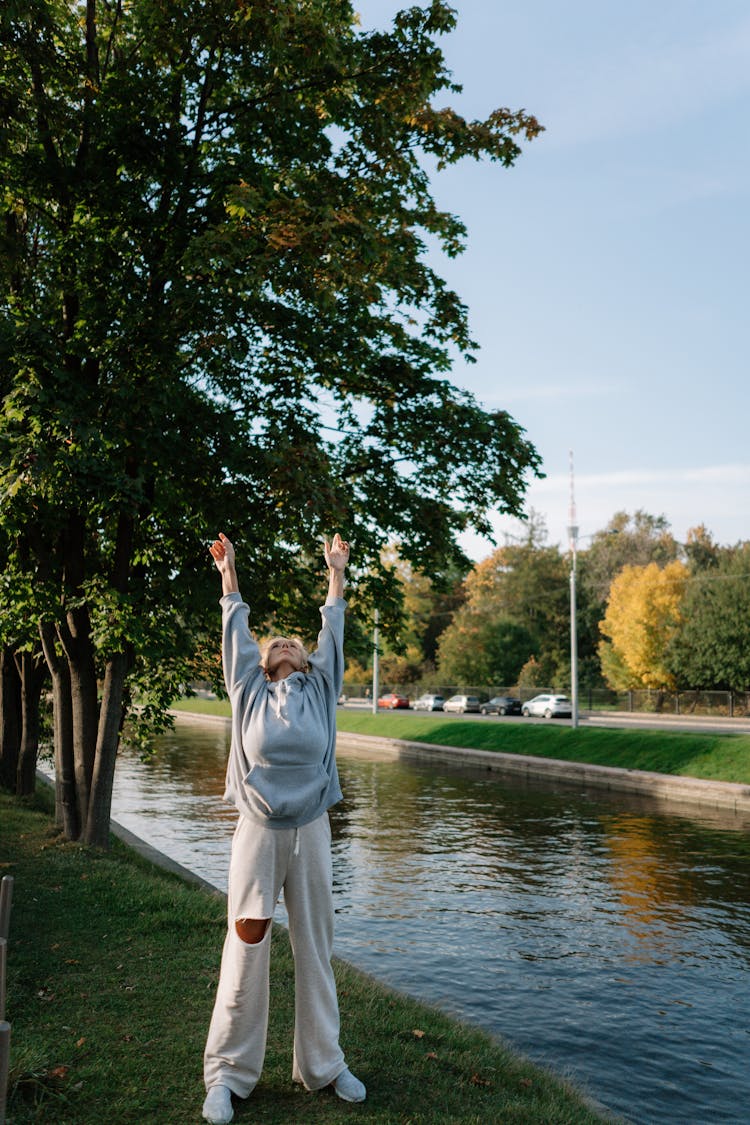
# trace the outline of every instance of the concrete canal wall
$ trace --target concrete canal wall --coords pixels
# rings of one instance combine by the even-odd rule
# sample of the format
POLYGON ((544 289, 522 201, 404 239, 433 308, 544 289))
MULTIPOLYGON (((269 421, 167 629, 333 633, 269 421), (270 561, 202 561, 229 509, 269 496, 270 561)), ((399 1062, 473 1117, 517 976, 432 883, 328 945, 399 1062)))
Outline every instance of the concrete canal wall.
POLYGON ((337 745, 349 752, 364 751, 398 759, 484 769, 491 772, 529 779, 551 781, 646 796, 673 802, 727 810, 750 815, 750 785, 719 782, 546 758, 498 752, 457 748, 343 732, 338 732, 337 745))

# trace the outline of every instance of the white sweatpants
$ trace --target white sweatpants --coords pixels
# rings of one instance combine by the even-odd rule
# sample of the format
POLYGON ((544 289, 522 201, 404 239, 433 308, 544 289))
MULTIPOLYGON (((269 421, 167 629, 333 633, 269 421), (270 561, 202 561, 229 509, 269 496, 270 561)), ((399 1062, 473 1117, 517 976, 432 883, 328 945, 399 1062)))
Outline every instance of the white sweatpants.
POLYGON ((298 829, 283 830, 261 827, 240 816, 233 840, 229 874, 228 931, 223 950, 219 983, 204 1056, 205 1088, 221 1083, 245 1099, 258 1082, 264 1061, 268 1024, 271 921, 261 942, 253 944, 244 943, 235 930, 235 921, 242 918, 271 918, 283 887, 295 967, 295 1016, 293 1078, 314 1091, 330 1084, 347 1066, 339 1044, 339 1012, 331 961, 333 939, 331 836, 328 813, 298 829))

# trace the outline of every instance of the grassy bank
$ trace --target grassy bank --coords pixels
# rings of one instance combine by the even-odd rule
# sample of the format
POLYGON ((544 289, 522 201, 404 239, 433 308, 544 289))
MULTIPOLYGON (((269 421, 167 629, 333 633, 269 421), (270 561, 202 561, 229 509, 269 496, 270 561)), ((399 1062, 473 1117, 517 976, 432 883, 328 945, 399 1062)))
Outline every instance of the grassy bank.
MULTIPOLYGON (((148 865, 116 841, 107 855, 58 840, 47 808, 20 805, 5 794, 0 795, 0 870, 16 879, 8 960, 8 1017, 12 1022, 10 1125, 34 1121, 62 1125, 187 1125, 199 1122, 202 1099, 201 1057, 216 984, 225 924, 224 902, 148 865)), ((293 964, 285 931, 277 927, 273 935, 272 1012, 266 1067, 261 1083, 247 1102, 237 1104, 235 1121, 271 1125, 354 1121, 382 1125, 485 1125, 489 1122, 524 1125, 592 1125, 601 1120, 576 1093, 478 1031, 455 1022, 431 1008, 392 993, 343 963, 336 965, 342 1012, 342 1042, 352 1067, 369 1086, 368 1101, 359 1107, 340 1102, 329 1090, 310 1096, 290 1082, 293 1011, 293 964)))
POLYGON ((690 732, 632 729, 617 730, 538 723, 532 721, 462 720, 403 714, 374 715, 339 711, 338 728, 344 731, 420 741, 442 745, 536 756, 721 781, 750 783, 750 736, 710 732, 690 732))
MULTIPOLYGON (((574 730, 567 724, 558 725, 524 720, 464 720, 428 714, 386 713, 375 716, 370 713, 338 709, 338 728, 343 731, 419 741, 442 745, 545 757, 712 780, 750 784, 750 735, 706 731, 691 733, 668 730, 644 730, 636 728, 617 730, 581 726, 574 730)), ((229 704, 223 701, 192 699, 175 704, 178 709, 220 715, 229 715, 229 704)))
POLYGON ((194 698, 181 699, 173 702, 171 706, 173 710, 180 710, 191 712, 225 717, 229 717, 231 713, 230 705, 228 700, 208 699, 193 697, 194 698))

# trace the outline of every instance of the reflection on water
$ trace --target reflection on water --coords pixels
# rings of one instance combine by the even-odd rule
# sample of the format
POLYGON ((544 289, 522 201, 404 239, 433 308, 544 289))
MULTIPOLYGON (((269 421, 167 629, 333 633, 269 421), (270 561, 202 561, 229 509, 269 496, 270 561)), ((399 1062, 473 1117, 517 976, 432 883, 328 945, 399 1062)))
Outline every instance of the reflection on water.
MULTIPOLYGON (((739 1124, 750 1120, 750 1082, 745 1061, 750 1043, 750 837, 747 823, 722 813, 667 815, 633 798, 549 788, 478 774, 451 772, 339 754, 344 802, 332 810, 338 954, 396 987, 422 997, 506 1037, 527 1054, 571 1076, 605 1104, 637 1123, 739 1124)), ((157 757, 146 766, 125 754, 118 767, 114 812, 117 820, 223 889, 235 814, 221 800, 228 739, 225 728, 184 723, 162 740, 157 757)))

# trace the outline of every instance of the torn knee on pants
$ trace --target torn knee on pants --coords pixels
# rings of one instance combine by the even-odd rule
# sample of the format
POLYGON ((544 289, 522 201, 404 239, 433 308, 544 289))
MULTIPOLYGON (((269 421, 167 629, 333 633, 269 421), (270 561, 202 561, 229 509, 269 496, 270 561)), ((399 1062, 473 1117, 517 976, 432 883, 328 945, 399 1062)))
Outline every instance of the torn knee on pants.
POLYGON ((267 931, 271 919, 240 918, 235 920, 235 929, 237 934, 245 944, 259 944, 263 939, 267 931))

